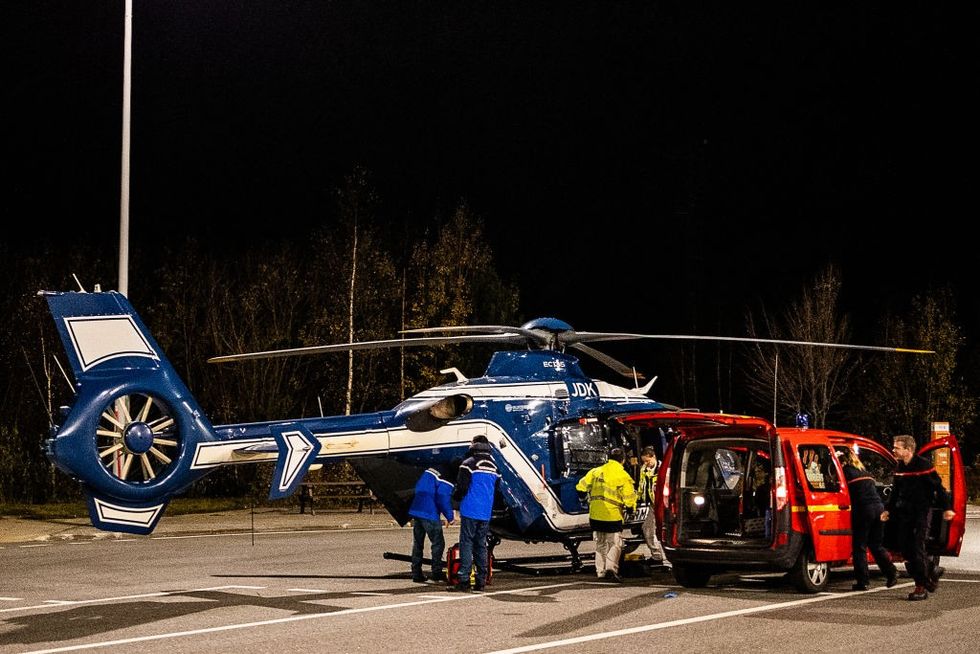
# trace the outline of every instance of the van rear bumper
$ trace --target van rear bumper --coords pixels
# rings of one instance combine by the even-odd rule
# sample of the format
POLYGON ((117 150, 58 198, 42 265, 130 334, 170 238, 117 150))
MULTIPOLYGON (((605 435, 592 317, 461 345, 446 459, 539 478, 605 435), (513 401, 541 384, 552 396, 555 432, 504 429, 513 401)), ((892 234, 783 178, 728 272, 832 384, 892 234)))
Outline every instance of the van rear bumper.
POLYGON ((666 557, 673 564, 695 564, 723 570, 737 570, 741 569, 754 570, 787 570, 796 562, 804 541, 802 533, 791 531, 786 544, 777 547, 757 548, 738 547, 726 544, 713 545, 687 544, 675 547, 664 546, 666 557))

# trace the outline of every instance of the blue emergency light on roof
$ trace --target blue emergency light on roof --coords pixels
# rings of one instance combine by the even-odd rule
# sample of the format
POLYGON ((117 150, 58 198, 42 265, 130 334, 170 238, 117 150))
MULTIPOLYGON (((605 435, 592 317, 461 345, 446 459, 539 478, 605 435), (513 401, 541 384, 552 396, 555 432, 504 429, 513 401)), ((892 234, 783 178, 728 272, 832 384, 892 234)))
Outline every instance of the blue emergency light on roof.
POLYGON ((800 412, 796 414, 796 426, 802 429, 806 429, 809 427, 810 419, 810 415, 804 412, 800 412))

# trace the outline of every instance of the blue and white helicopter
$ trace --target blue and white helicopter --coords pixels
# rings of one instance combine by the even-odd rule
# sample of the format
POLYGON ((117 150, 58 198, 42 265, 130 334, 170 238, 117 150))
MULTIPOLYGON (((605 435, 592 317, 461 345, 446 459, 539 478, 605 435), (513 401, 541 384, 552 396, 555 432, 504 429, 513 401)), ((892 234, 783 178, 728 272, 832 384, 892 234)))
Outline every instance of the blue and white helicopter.
MULTIPOLYGON (((222 425, 212 425, 126 298, 117 292, 43 292, 66 351, 77 393, 72 405, 64 408, 46 443, 46 454, 58 468, 82 482, 92 524, 103 530, 143 534, 152 532, 171 498, 218 466, 276 462, 269 499, 286 498, 296 490, 312 464, 347 459, 399 524, 406 524, 415 481, 425 467, 458 464, 475 435, 484 434, 492 444, 501 475, 491 526, 492 539, 563 542, 578 567, 577 545, 591 537, 588 518, 574 486, 590 468, 604 463, 611 447, 623 447, 634 456, 648 444, 662 454, 678 424, 724 424, 725 416, 684 412, 646 397, 656 377, 642 387, 625 388, 586 376, 568 349, 583 353, 635 379, 631 368, 589 346, 588 342, 653 338, 802 343, 742 338, 578 332, 554 317, 534 320, 520 327, 494 326, 446 327, 409 330, 407 338, 221 356, 210 361, 218 362, 379 348, 441 345, 466 342, 518 345, 525 349, 495 352, 482 377, 467 379, 454 368, 455 380, 412 396, 390 410, 355 415, 318 417, 222 425)), ((628 521, 639 545, 644 506, 628 521)), ((808 344, 903 352, 900 348, 810 343, 808 344)))

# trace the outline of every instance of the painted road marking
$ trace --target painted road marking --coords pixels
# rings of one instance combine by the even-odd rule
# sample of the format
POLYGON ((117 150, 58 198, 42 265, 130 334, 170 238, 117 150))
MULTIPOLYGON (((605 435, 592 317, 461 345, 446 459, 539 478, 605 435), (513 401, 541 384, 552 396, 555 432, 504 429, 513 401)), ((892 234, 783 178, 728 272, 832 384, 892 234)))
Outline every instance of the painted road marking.
POLYGON ((176 591, 164 591, 142 594, 83 600, 44 600, 44 604, 29 606, 0 609, 0 613, 37 609, 50 608, 58 606, 107 603, 116 601, 175 595, 186 593, 234 589, 265 589, 265 586, 226 585, 222 586, 176 591))
POLYGON ((817 603, 864 594, 899 588, 913 584, 907 583, 888 589, 884 587, 858 592, 821 594, 810 598, 753 607, 641 626, 605 632, 508 649, 492 651, 488 654, 515 654, 572 645, 675 627, 763 612, 817 603))
POLYGON ((106 641, 27 652, 26 654, 52 654, 58 652, 76 651, 189 636, 244 629, 261 626, 327 618, 431 604, 458 601, 473 600, 494 595, 526 593, 578 585, 578 582, 565 583, 539 586, 521 589, 457 595, 370 607, 346 609, 324 613, 296 615, 282 618, 226 625, 215 627, 106 641))

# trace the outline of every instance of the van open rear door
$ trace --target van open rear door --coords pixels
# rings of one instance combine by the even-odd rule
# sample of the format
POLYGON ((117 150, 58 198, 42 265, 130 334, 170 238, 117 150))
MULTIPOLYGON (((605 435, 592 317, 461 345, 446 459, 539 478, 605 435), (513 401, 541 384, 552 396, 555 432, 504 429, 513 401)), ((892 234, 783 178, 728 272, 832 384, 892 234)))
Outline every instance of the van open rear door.
POLYGON ((932 462, 952 500, 952 508, 956 514, 950 522, 942 521, 942 510, 934 509, 930 511, 929 532, 927 539, 927 551, 934 555, 959 556, 965 530, 966 516, 966 483, 961 451, 955 438, 952 434, 930 441, 919 450, 919 454, 932 462))

